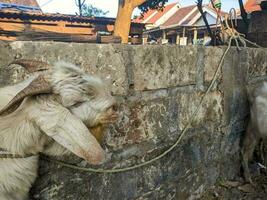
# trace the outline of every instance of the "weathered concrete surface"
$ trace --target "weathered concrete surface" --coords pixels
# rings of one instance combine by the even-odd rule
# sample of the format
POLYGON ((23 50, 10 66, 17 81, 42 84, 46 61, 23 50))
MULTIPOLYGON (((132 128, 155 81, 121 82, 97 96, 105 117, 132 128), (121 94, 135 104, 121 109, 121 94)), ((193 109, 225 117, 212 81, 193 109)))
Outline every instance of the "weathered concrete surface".
POLYGON ((48 62, 52 64, 57 61, 62 60, 73 63, 80 66, 90 73, 98 75, 102 77, 112 85, 112 91, 117 94, 124 94, 126 93, 125 89, 127 88, 125 65, 123 57, 121 53, 121 49, 117 49, 115 45, 114 46, 108 45, 101 45, 91 44, 87 46, 80 44, 70 44, 66 46, 64 43, 59 43, 55 47, 53 42, 40 43, 38 42, 32 43, 16 42, 9 45, 2 49, 3 52, 7 51, 8 55, 4 60, 3 64, 8 63, 14 59, 23 58, 32 58, 48 62))
MULTIPOLYGON (((7 68, 7 64, 16 58, 35 58, 51 63, 60 60, 64 60, 80 65, 90 73, 98 74, 102 77, 110 81, 113 93, 117 96, 120 106, 120 118, 117 124, 111 126, 107 134, 105 147, 110 155, 110 160, 101 167, 106 168, 118 168, 132 165, 155 157, 172 145, 179 136, 197 107, 219 63, 225 47, 216 48, 165 46, 138 46, 116 45, 74 44, 45 42, 15 42, 11 43, 0 43, 0 85, 5 85, 22 79, 26 76, 19 67, 13 65, 7 68)), ((179 145, 168 155, 148 166, 127 172, 114 174, 94 174, 70 169, 42 160, 40 164, 40 175, 31 192, 34 199, 46 200, 77 199, 82 200, 161 199, 196 199, 219 180, 235 178, 240 172, 240 141, 246 127, 246 121, 248 114, 248 107, 246 93, 246 86, 253 85, 259 81, 267 79, 266 73, 267 65, 267 50, 245 49, 238 51, 233 47, 226 57, 216 85, 208 95, 198 116, 179 145)), ((60 158, 81 166, 89 166, 83 161, 74 156, 67 158, 60 158)))
POLYGON ((178 46, 139 46, 134 49, 133 59, 134 61, 133 69, 135 90, 148 90, 162 88, 166 88, 181 85, 181 86, 193 84, 197 81, 195 79, 197 71, 197 59, 198 49, 189 47, 181 48, 178 46))

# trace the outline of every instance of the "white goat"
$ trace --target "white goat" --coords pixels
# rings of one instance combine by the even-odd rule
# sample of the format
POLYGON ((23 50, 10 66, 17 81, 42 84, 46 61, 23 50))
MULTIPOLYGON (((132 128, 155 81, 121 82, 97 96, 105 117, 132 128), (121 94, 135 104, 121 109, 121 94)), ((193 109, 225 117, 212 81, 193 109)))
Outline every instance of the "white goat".
POLYGON ((91 133, 89 129, 100 125, 105 126, 110 123, 115 122, 118 116, 114 108, 115 101, 105 85, 100 79, 87 74, 77 67, 71 64, 60 62, 51 67, 43 63, 36 61, 22 60, 15 63, 22 65, 30 72, 36 72, 26 80, 13 86, 0 88, 0 150, 15 156, 4 158, 0 153, 0 200, 22 200, 27 199, 29 190, 37 175, 38 163, 38 153, 43 152, 49 155, 60 155, 65 154, 68 150, 92 164, 99 164, 104 161, 105 157, 104 151, 91 133))
POLYGON ((251 176, 249 170, 248 163, 251 158, 252 158, 255 147, 259 140, 267 138, 267 83, 266 81, 263 85, 257 88, 253 91, 248 93, 250 104, 250 119, 248 125, 243 143, 241 150, 242 158, 242 165, 243 167, 245 180, 251 183, 252 183, 251 176))

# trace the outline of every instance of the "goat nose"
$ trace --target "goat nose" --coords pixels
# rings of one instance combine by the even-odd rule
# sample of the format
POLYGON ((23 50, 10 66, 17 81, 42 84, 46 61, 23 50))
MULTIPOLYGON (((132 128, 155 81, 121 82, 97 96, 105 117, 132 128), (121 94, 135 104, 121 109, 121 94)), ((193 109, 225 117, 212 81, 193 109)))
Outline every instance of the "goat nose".
POLYGON ((83 150, 81 152, 82 157, 81 155, 82 159, 83 158, 89 163, 93 165, 99 165, 105 162, 106 158, 106 154, 104 150, 100 149, 96 150, 98 151, 94 151, 93 155, 90 153, 83 150))
POLYGON ((111 106, 111 107, 113 111, 117 112, 118 110, 118 104, 116 103, 111 106))

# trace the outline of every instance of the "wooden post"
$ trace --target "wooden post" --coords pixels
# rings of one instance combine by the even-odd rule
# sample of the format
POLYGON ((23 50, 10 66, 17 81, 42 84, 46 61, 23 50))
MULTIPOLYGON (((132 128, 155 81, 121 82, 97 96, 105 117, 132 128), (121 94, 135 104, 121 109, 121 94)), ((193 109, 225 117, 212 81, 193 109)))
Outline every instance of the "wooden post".
POLYGON ((147 44, 148 38, 147 37, 143 37, 142 39, 142 43, 145 44, 147 44))
POLYGON ((166 37, 166 31, 164 30, 162 30, 162 39, 164 39, 165 41, 166 37))
POLYGON ((180 39, 180 45, 187 45, 187 37, 185 37, 185 27, 183 27, 182 32, 182 37, 180 39))
POLYGON ((166 30, 162 30, 162 42, 160 43, 164 44, 168 43, 168 40, 166 38, 166 30))
POLYGON ((185 27, 183 27, 183 33, 182 37, 185 37, 185 27))
POLYGON ((176 44, 179 45, 180 45, 180 34, 178 33, 176 33, 176 44))
POLYGON ((134 9, 135 8, 145 2, 147 0, 118 0, 119 2, 118 11, 115 23, 114 34, 116 36, 120 36, 122 40, 122 43, 128 43, 128 37, 130 30, 131 20, 131 16, 134 9))
POLYGON ((194 31, 193 42, 194 45, 197 44, 197 33, 198 33, 196 28, 194 28, 193 33, 194 31))

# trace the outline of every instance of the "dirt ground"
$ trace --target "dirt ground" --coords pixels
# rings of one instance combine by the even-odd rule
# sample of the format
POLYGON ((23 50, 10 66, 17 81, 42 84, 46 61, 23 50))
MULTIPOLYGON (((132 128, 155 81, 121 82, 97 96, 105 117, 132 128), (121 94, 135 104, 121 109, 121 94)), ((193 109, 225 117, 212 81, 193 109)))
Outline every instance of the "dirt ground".
POLYGON ((245 183, 243 179, 244 178, 239 177, 235 180, 229 181, 220 181, 217 185, 212 188, 211 188, 202 196, 201 200, 267 200, 267 170, 265 169, 256 169, 253 174, 252 178, 253 180, 253 184, 245 183))

